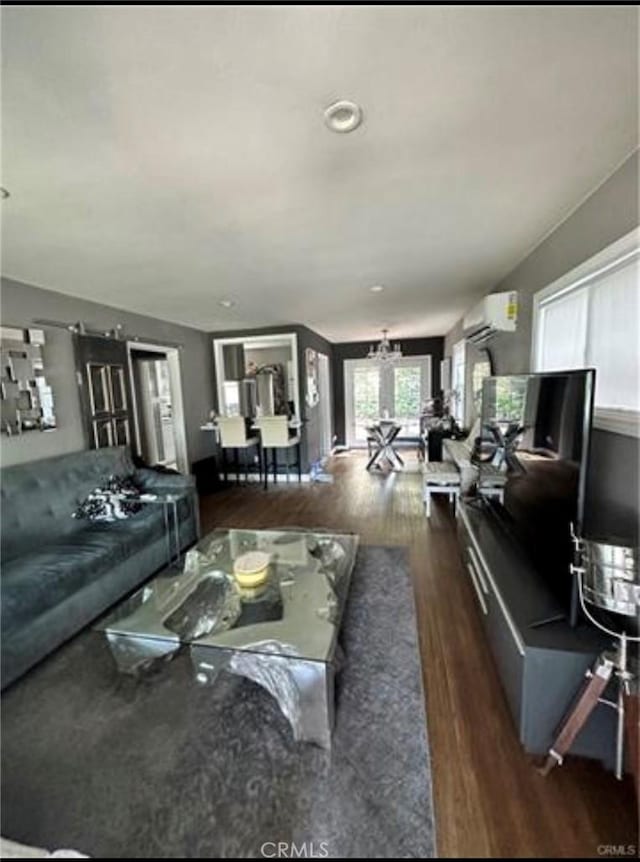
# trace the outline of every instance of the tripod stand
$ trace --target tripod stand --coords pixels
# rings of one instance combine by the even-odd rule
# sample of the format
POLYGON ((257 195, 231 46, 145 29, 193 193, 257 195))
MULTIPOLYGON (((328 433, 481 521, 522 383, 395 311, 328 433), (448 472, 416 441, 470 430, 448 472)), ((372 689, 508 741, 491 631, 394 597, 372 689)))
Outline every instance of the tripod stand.
MULTIPOLYGON (((596 661, 594 667, 586 673, 587 681, 584 685, 572 709, 565 718, 557 736, 540 771, 543 775, 547 775, 557 765, 561 765, 565 755, 570 749, 576 737, 598 704, 602 704, 616 710, 617 715, 615 776, 620 780, 623 776, 625 697, 630 694, 630 684, 633 677, 629 669, 628 648, 629 643, 640 642, 640 637, 630 637, 626 633, 615 632, 605 626, 590 613, 585 602, 583 579, 585 574, 584 566, 571 564, 570 570, 577 578, 580 605, 587 619, 598 628, 615 639, 618 644, 615 652, 603 652, 596 661), (608 700, 602 696, 613 676, 618 682, 617 695, 615 700, 608 700)), ((582 550, 581 540, 573 535, 574 543, 579 554, 582 550)))

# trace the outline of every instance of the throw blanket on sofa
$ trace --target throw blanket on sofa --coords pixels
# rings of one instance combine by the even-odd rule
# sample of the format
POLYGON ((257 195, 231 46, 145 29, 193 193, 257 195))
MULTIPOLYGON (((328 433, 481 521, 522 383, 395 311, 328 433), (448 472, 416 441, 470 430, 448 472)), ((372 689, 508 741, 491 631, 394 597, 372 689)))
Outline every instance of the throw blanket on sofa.
POLYGON ((112 522, 125 519, 138 512, 142 509, 142 504, 139 499, 141 491, 130 476, 120 477, 112 474, 105 482, 88 494, 73 513, 71 517, 96 521, 112 522))

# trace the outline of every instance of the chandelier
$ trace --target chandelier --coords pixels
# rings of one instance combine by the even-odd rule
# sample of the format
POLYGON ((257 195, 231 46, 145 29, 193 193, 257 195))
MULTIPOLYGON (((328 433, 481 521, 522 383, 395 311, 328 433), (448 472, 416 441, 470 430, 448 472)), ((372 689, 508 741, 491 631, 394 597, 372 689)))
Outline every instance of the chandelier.
POLYGON ((392 362, 402 357, 402 353, 399 343, 392 346, 387 336, 388 330, 383 328, 382 332, 383 338, 377 346, 371 345, 367 357, 368 359, 381 362, 392 362))

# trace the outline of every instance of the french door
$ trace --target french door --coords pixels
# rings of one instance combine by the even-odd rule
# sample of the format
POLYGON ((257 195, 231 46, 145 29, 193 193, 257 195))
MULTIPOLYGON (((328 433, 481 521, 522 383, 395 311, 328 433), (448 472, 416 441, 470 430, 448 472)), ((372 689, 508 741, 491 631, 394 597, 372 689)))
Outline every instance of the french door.
POLYGON ((398 438, 410 438, 419 436, 419 420, 423 403, 431 397, 431 356, 426 356, 407 357, 385 364, 366 359, 346 360, 344 364, 345 386, 345 416, 347 445, 354 447, 366 445, 367 432, 366 427, 382 418, 394 418, 402 427, 398 438))

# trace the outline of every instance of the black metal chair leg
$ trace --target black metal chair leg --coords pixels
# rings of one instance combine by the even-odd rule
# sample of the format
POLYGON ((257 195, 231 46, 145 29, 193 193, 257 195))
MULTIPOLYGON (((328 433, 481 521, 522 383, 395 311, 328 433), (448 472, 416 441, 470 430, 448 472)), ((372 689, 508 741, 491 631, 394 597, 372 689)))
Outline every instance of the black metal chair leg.
POLYGON ((301 481, 301 444, 302 443, 298 442, 297 447, 297 466, 298 478, 299 484, 301 481))
POLYGON ((239 477, 240 473, 239 456, 239 452, 238 448, 234 448, 234 462, 236 478, 236 485, 240 485, 240 481, 239 477))
POLYGON ((277 450, 275 447, 272 449, 273 455, 273 470, 274 484, 277 484, 277 450))
POLYGON ((228 481, 228 471, 227 464, 226 449, 222 448, 223 469, 224 481, 225 486, 228 481))
POLYGON ((261 448, 261 457, 263 476, 264 485, 263 485, 265 492, 268 487, 268 448, 261 448))

